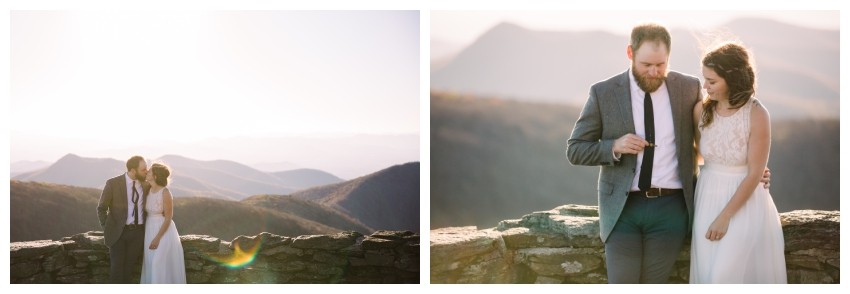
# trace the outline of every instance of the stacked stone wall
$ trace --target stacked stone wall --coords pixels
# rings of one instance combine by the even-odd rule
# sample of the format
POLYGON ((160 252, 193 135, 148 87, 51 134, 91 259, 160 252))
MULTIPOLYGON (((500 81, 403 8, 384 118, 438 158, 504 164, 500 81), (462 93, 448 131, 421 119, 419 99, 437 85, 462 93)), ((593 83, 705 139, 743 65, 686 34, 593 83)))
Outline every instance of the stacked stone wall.
MULTIPOLYGON (((607 283, 604 248, 599 236, 598 213, 596 206, 565 205, 552 210, 527 214, 520 219, 502 221, 496 227, 480 230, 475 227, 460 227, 436 229, 430 232, 430 283, 607 283)), ((839 236, 840 232, 839 211, 802 210, 780 214, 784 234, 786 263, 789 283, 840 283, 839 236)), ((688 283, 690 248, 688 243, 679 256, 669 281, 673 283, 688 283)))
MULTIPOLYGON (((181 235, 188 283, 419 283, 419 235, 408 231, 378 231, 368 236, 353 232, 347 232, 331 235, 311 235, 292 238, 265 233, 254 236, 240 236, 229 242, 214 237, 199 235, 181 235), (252 261, 243 265, 233 262, 234 258, 250 253, 255 246, 260 246, 252 261)), ((87 232, 57 240, 22 242, 11 243, 10 255, 11 263, 11 283, 107 283, 109 279, 109 252, 103 241, 102 232, 87 232)), ((135 269, 137 283, 141 270, 140 266, 135 269)))

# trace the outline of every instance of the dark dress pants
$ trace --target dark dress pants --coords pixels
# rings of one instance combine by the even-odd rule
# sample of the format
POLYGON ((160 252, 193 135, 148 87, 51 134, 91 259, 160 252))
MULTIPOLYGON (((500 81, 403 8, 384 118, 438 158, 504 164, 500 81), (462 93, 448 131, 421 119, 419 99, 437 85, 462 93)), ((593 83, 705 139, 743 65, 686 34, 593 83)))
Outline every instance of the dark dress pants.
POLYGON ((110 258, 110 275, 109 282, 119 284, 133 283, 134 279, 132 277, 134 269, 139 263, 144 251, 144 226, 140 226, 134 229, 130 229, 129 226, 125 226, 120 237, 113 246, 109 248, 110 258))
POLYGON ((667 283, 676 260, 679 255, 688 232, 688 213, 682 192, 650 199, 643 196, 628 196, 626 204, 616 224, 605 245, 606 263, 609 283, 649 283, 654 284, 667 283))

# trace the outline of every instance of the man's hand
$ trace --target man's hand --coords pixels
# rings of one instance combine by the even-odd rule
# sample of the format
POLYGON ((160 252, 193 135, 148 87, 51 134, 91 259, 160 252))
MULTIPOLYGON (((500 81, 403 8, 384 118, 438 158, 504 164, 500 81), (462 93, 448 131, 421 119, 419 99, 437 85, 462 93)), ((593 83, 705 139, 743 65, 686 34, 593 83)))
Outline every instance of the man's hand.
POLYGON ((617 139, 616 139, 613 145, 613 151, 618 154, 637 154, 650 144, 649 142, 638 136, 634 134, 627 134, 617 139))
POLYGON ((764 183, 764 187, 766 190, 769 189, 770 183, 770 172, 769 168, 766 167, 764 172, 763 177, 760 181, 760 182, 764 183))

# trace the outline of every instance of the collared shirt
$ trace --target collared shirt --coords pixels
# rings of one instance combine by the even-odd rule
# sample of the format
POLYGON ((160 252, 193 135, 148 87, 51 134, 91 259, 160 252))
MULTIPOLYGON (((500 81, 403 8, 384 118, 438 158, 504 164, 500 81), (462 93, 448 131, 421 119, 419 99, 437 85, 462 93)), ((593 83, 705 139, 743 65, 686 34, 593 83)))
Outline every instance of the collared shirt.
MULTIPOLYGON (((132 180, 126 172, 125 174, 126 185, 127 193, 128 212, 127 214, 128 218, 126 224, 134 224, 132 193, 133 179, 132 180)), ((136 181, 136 190, 139 196, 137 203, 138 211, 138 224, 144 224, 143 211, 144 208, 142 198, 143 200, 143 190, 141 181, 136 181)))
MULTIPOLYGON (((683 187, 678 174, 678 163, 676 155, 676 149, 672 110, 668 90, 665 82, 654 92, 650 93, 653 107, 656 146, 654 153, 651 186, 657 188, 679 189, 683 187)), ((645 92, 638 85, 631 69, 629 69, 631 104, 636 135, 646 139, 644 119, 644 100, 645 92)), ((638 155, 635 175, 631 187, 631 191, 639 191, 638 185, 644 152, 642 150, 638 155)))

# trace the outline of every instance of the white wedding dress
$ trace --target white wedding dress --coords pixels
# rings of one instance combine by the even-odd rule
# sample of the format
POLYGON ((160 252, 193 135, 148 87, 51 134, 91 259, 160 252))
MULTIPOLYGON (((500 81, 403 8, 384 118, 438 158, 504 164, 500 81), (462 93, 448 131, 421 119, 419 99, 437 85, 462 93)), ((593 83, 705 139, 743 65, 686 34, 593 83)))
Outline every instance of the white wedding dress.
POLYGON ((732 115, 725 117, 715 114, 714 121, 707 128, 701 129, 699 149, 705 163, 700 172, 695 193, 695 210, 691 254, 690 283, 787 283, 784 250, 784 239, 778 213, 769 191, 760 182, 751 196, 731 219, 725 236, 716 242, 704 238, 708 228, 730 200, 747 173, 747 149, 750 132, 750 120, 751 110, 756 101, 752 99, 732 115))
POLYGON ((171 221, 167 230, 162 237, 156 250, 149 249, 150 244, 159 231, 165 220, 163 213, 163 188, 159 191, 148 195, 145 207, 148 214, 145 227, 144 256, 141 279, 141 283, 146 284, 171 284, 186 283, 186 278, 184 262, 184 253, 177 229, 173 221, 171 221))

